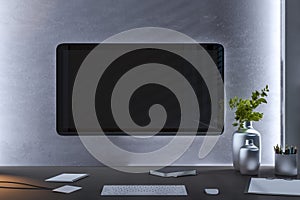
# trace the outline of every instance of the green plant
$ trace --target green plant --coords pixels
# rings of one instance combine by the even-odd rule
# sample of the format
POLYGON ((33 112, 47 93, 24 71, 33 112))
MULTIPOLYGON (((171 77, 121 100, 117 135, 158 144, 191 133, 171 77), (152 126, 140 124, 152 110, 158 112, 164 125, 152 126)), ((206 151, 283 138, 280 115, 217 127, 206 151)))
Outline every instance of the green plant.
POLYGON ((258 121, 262 119, 263 117, 263 113, 259 112, 254 112, 254 111, 259 105, 263 103, 267 104, 267 100, 264 98, 268 96, 269 88, 267 84, 260 92, 256 90, 256 91, 252 92, 252 94, 251 99, 244 99, 236 97, 236 96, 230 99, 229 104, 229 105, 231 109, 235 109, 235 122, 231 125, 236 126, 240 129, 244 128, 243 127, 244 122, 249 121, 258 121))

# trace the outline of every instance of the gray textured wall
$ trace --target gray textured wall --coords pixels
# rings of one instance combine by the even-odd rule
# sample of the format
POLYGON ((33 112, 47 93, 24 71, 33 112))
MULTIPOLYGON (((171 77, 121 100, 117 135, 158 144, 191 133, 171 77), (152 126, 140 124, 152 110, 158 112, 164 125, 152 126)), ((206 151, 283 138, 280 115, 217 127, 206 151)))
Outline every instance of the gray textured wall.
POLYGON ((300 59, 299 55, 300 51, 300 15, 299 11, 300 9, 300 1, 296 0, 287 0, 287 4, 286 6, 287 10, 286 23, 286 81, 286 143, 296 145, 300 148, 300 119, 299 115, 300 111, 300 59))
MULTIPOLYGON (((265 111, 265 118, 254 126, 262 133, 263 156, 262 160, 265 165, 273 163, 272 145, 279 142, 279 52, 279 27, 280 16, 279 1, 269 0, 193 0, 189 1, 177 0, 168 1, 164 0, 70 0, 66 1, 56 0, 49 1, 33 0, 27 1, 13 0, 11 1, 1 1, 0 6, 0 112, 0 165, 99 165, 97 161, 89 155, 77 137, 62 137, 55 132, 55 48, 59 43, 68 42, 100 42, 112 35, 135 27, 155 26, 173 29, 184 33, 200 42, 214 42, 221 43, 225 48, 225 90, 226 100, 235 95, 246 97, 252 90, 261 88, 266 84, 270 84, 271 92, 268 105, 262 107, 261 111, 265 111)), ((225 132, 211 153, 204 160, 199 160, 197 156, 203 138, 199 137, 181 159, 174 163, 180 165, 190 165, 231 164, 231 136, 234 129, 231 125, 233 118, 233 114, 226 104, 225 113, 225 132)), ((148 148, 137 144, 133 145, 132 138, 117 138, 117 140, 133 149, 148 148)), ((151 147, 164 142, 164 138, 157 137, 147 146, 151 147)), ((129 160, 129 164, 139 164, 129 158, 124 158, 129 160)))

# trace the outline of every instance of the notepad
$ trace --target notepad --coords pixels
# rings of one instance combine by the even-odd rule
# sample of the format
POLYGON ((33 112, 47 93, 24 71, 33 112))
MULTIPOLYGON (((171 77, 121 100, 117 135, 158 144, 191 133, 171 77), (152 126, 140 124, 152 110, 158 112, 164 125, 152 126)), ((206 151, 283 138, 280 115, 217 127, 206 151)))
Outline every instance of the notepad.
POLYGON ((88 176, 88 174, 84 174, 68 173, 63 173, 61 174, 47 179, 44 181, 51 182, 74 182, 80 179, 84 178, 88 176))
POLYGON ((278 195, 285 195, 300 196, 300 180, 292 179, 288 180, 282 179, 278 179, 258 178, 251 178, 249 186, 247 193, 259 194, 278 195))
POLYGON ((197 174, 196 170, 192 170, 176 171, 166 171, 168 172, 161 170, 150 170, 149 174, 158 176, 163 177, 174 177, 189 176, 193 175, 193 176, 197 175, 197 174))

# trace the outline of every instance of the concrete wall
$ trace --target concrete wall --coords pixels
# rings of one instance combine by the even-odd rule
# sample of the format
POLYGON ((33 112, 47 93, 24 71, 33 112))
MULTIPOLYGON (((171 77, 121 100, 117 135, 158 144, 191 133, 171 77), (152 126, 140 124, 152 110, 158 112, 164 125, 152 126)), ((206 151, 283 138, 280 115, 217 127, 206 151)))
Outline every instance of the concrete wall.
MULTIPOLYGON (((269 0, 192 0, 188 1, 178 0, 73 0, 62 1, 58 0, 32 0, 28 1, 14 0, 11 1, 2 1, 0 5, 0 110, 0 165, 97 165, 101 164, 88 153, 77 137, 65 137, 57 135, 55 121, 56 117, 55 54, 56 46, 61 43, 74 42, 86 43, 91 42, 100 42, 113 35, 129 29, 150 26, 167 28, 182 32, 200 42, 213 42, 222 44, 225 48, 225 101, 234 96, 248 97, 253 90, 259 89, 269 84, 271 91, 268 105, 262 106, 261 111, 265 112, 264 120, 254 125, 262 134, 263 155, 262 160, 263 164, 273 164, 272 146, 280 141, 279 113, 280 42, 280 7, 279 1, 269 0)), ((180 165, 207 165, 216 164, 227 165, 232 164, 231 149, 231 134, 236 129, 231 126, 233 120, 233 114, 225 104, 225 131, 211 153, 205 158, 200 160, 197 156, 204 137, 198 137, 185 154, 173 164, 180 165)), ((148 145, 141 145, 135 142, 133 137, 120 137, 115 139, 134 150, 142 149, 144 151, 165 143, 167 138, 157 137, 151 140, 148 145)), ((295 48, 292 52, 295 57, 295 62, 287 65, 297 68, 297 53, 298 48, 295 43, 295 48)), ((142 165, 144 162, 123 158, 128 160, 128 165, 142 165)), ((300 107, 294 107, 295 114, 300 107)), ((295 87, 292 93, 297 95, 295 87)), ((295 128, 287 132, 296 132, 295 128)))

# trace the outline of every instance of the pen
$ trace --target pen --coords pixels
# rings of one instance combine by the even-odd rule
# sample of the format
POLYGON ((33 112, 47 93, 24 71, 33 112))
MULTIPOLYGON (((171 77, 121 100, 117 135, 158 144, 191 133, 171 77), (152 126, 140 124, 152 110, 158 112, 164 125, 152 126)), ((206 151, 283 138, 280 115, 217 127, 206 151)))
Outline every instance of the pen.
POLYGON ((275 153, 278 154, 283 154, 288 155, 293 154, 297 154, 297 147, 295 146, 290 145, 290 146, 288 145, 284 147, 282 147, 277 144, 276 146, 273 146, 274 150, 275 153))

